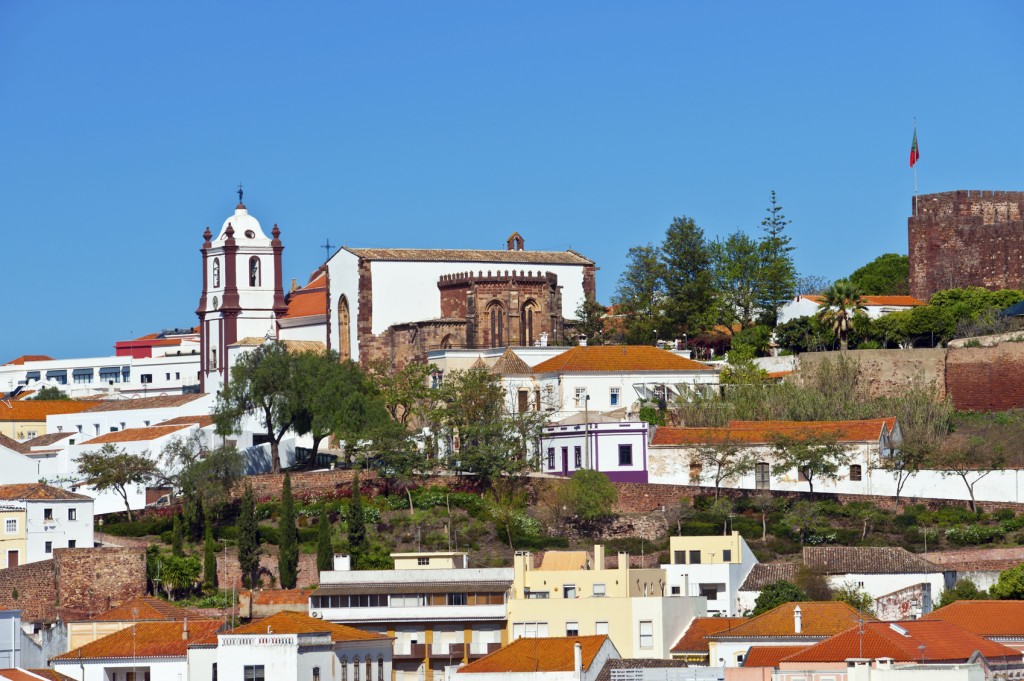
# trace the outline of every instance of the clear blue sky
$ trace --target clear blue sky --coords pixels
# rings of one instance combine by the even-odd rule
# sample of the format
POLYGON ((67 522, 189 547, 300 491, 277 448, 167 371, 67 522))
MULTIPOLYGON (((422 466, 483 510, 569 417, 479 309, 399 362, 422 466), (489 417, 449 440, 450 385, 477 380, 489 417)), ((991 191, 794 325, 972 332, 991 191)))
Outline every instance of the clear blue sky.
POLYGON ((773 188, 786 210, 800 273, 839 278, 883 252, 904 252, 913 185, 908 159, 914 115, 919 119, 921 193, 963 189, 1024 189, 1021 125, 1024 9, 1019 3, 865 2, 338 2, 268 3, 36 2, 8 0, 0 3, 0 203, 5 308, 0 323, 0 362, 28 352, 68 357, 112 353, 113 342, 172 326, 192 325, 201 285, 199 248, 204 227, 217 228, 235 206, 234 185, 245 183, 247 205, 266 227, 279 223, 285 243, 285 280, 304 279, 323 259, 323 241, 354 246, 499 248, 513 229, 525 234, 527 249, 577 249, 597 261, 599 299, 609 301, 630 246, 660 240, 673 215, 692 215, 711 238, 741 228, 755 232, 773 188))

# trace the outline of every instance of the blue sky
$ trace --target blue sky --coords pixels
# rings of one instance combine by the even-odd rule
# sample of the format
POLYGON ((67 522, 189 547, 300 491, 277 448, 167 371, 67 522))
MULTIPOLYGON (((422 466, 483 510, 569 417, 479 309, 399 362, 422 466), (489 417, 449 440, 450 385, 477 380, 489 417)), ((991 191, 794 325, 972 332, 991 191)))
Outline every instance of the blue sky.
POLYGON ((303 279, 322 262, 325 238, 338 245, 497 248, 514 229, 524 233, 527 249, 576 249, 598 261, 598 298, 609 301, 630 246, 660 240, 673 216, 690 215, 713 237, 741 228, 755 232, 774 188, 789 219, 798 270, 837 279, 884 252, 906 252, 906 224, 914 185, 908 161, 913 116, 919 119, 921 193, 959 189, 1024 189, 1021 134, 1024 5, 1018 3, 878 2, 564 2, 46 3, 0 2, 0 189, 6 305, 0 326, 0 362, 28 352, 68 357, 111 353, 114 341, 196 321, 202 229, 219 226, 234 207, 237 182, 246 184, 246 204, 267 228, 278 222, 285 242, 285 280, 303 279))

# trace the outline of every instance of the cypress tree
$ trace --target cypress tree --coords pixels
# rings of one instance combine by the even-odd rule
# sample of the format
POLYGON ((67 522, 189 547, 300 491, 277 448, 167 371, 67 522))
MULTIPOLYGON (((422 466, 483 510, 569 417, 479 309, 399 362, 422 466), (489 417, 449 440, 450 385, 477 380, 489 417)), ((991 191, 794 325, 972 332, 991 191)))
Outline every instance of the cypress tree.
POLYGON ((180 513, 176 513, 173 518, 172 535, 172 554, 177 557, 181 557, 184 556, 183 549, 183 530, 180 513))
POLYGON ((281 587, 287 589, 295 588, 297 581, 298 558, 299 554, 297 527, 295 521, 294 503, 291 488, 290 474, 286 473, 283 484, 281 510, 279 520, 279 579, 281 587))
POLYGON ((218 585, 218 581, 215 548, 211 518, 207 518, 205 522, 204 553, 204 582, 207 587, 215 589, 218 585))
POLYGON ((260 553, 258 527, 255 515, 255 503, 253 491, 250 484, 246 483, 245 491, 241 501, 238 523, 238 558, 243 584, 248 588, 255 588, 258 584, 259 558, 260 553))
POLYGON ((319 571, 328 571, 333 569, 333 548, 331 540, 331 527, 327 509, 323 508, 319 517, 318 532, 317 559, 317 566, 319 571))
POLYGON ((366 533, 365 520, 361 498, 358 471, 353 478, 351 499, 348 510, 348 531, 349 549, 353 568, 358 569, 368 549, 368 542, 366 533))

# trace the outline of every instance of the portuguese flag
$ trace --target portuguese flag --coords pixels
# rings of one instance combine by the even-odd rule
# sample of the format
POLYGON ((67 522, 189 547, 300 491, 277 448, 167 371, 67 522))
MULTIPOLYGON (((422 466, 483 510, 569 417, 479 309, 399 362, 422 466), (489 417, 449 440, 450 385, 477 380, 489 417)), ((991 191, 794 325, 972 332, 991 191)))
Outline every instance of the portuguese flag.
POLYGON ((915 126, 910 153, 910 157, 909 164, 912 169, 918 160, 919 160, 920 156, 916 132, 916 128, 915 126))

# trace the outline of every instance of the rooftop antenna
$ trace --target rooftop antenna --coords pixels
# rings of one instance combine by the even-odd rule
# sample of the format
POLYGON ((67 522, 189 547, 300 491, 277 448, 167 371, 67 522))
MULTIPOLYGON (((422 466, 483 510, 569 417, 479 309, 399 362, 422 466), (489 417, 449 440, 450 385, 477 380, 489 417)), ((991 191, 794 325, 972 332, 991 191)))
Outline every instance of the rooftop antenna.
POLYGON ((239 183, 238 187, 237 192, 239 199, 239 204, 243 204, 243 195, 244 193, 243 188, 243 184, 239 183))

